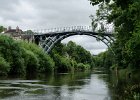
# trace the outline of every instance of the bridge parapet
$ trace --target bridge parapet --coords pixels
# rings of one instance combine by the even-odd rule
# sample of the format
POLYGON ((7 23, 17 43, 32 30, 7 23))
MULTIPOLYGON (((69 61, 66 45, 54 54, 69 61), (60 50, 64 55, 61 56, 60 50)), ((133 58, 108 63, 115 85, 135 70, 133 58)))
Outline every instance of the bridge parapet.
MULTIPOLYGON (((71 32, 83 31, 84 32, 93 32, 97 33, 102 32, 101 30, 102 29, 94 29, 90 26, 73 26, 71 27, 65 27, 61 28, 63 27, 57 28, 45 29, 37 30, 32 31, 34 32, 34 35, 48 34, 58 33, 71 32)), ((111 29, 107 29, 103 31, 104 33, 112 34, 113 32, 113 30, 111 29)))

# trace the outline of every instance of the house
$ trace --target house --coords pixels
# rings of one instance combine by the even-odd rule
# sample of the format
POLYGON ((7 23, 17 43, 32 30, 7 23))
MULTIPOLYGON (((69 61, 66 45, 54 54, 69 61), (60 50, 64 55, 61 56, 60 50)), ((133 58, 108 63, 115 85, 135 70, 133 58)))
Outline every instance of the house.
POLYGON ((4 34, 9 36, 13 38, 15 40, 24 40, 28 42, 32 42, 33 40, 33 36, 34 38, 33 34, 24 34, 27 32, 23 32, 17 25, 16 29, 12 29, 9 25, 8 29, 5 30, 4 34))
POLYGON ((12 29, 10 25, 8 28, 8 29, 5 30, 4 34, 9 36, 16 40, 21 40, 22 36, 22 34, 24 34, 22 30, 20 29, 19 28, 17 25, 16 29, 12 29))

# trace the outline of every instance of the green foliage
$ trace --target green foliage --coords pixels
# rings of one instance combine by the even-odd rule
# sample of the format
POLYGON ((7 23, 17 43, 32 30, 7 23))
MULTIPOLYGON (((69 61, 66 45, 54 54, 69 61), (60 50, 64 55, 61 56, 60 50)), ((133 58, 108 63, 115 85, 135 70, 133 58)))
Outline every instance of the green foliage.
POLYGON ((49 72, 53 71, 53 69, 55 65, 54 61, 49 57, 51 56, 49 56, 40 48, 36 45, 31 43, 21 42, 20 41, 21 46, 24 46, 22 47, 29 51, 33 53, 31 54, 35 57, 32 58, 37 58, 38 62, 37 60, 38 63, 36 63, 37 65, 36 66, 39 72, 49 72))
POLYGON ((28 30, 23 33, 27 34, 32 35, 35 33, 31 30, 28 30))
POLYGON ((0 26, 0 33, 4 31, 6 29, 2 26, 0 26))
POLYGON ((66 72, 71 71, 71 67, 72 67, 70 63, 70 59, 68 59, 68 58, 57 53, 53 55, 53 58, 55 62, 55 70, 58 72, 66 72))
POLYGON ((26 69, 26 73, 33 73, 37 72, 39 66, 39 62, 38 59, 34 53, 28 50, 24 49, 23 56, 25 63, 26 69))
POLYGON ((0 53, 3 58, 10 64, 11 68, 9 73, 12 74, 24 74, 25 72, 24 63, 24 59, 22 57, 22 49, 19 44, 12 39, 12 38, 2 35, 0 37, 0 42, 1 44, 0 49, 0 53))
POLYGON ((78 63, 77 66, 77 70, 86 71, 84 70, 89 70, 91 66, 88 64, 78 63))
POLYGON ((95 57, 95 66, 97 67, 109 69, 113 67, 111 66, 114 66, 115 62, 114 58, 113 60, 114 56, 113 54, 109 49, 108 51, 100 53, 99 55, 95 57))
POLYGON ((70 71, 70 67, 72 67, 68 58, 64 57, 61 57, 60 60, 60 64, 58 70, 61 70, 58 72, 66 72, 70 71))
POLYGON ((129 65, 129 66, 133 67, 134 65, 136 68, 140 68, 139 61, 140 63, 140 32, 137 32, 136 34, 135 32, 131 39, 127 42, 126 47, 125 47, 128 60, 127 58, 126 60, 129 65))
POLYGON ((16 41, 14 40, 10 37, 4 35, 0 35, 0 45, 1 43, 0 50, 0 56, 1 54, 0 61, 0 70, 1 68, 0 74, 3 75, 7 75, 5 74, 12 75, 20 75, 24 76, 32 74, 41 73, 46 73, 53 72, 55 69, 58 73, 59 72, 80 71, 89 70, 93 64, 93 58, 90 53, 80 46, 75 44, 74 42, 70 42, 66 45, 64 44, 58 43, 52 51, 50 55, 51 55, 51 57, 45 52, 35 44, 31 43, 27 43, 26 41, 16 41))
MULTIPOLYGON (((117 65, 121 68, 125 68, 129 66, 129 67, 136 68, 140 68, 139 64, 140 60, 139 54, 140 55, 139 49, 140 45, 140 30, 139 32, 140 28, 140 1, 138 0, 106 0, 89 0, 92 2, 90 3, 94 5, 98 4, 99 8, 97 11, 97 18, 93 20, 94 22, 94 26, 97 22, 98 24, 100 21, 104 22, 113 23, 114 25, 115 33, 116 37, 115 38, 116 40, 112 46, 113 49, 116 55, 113 58, 113 62, 115 59, 115 65, 117 65)), ((111 59, 107 57, 106 59, 111 59)), ((105 57, 101 58, 104 59, 104 58, 105 57)))
POLYGON ((67 45, 60 43, 57 44, 54 48, 51 53, 51 57, 54 59, 56 67, 55 68, 56 71, 61 72, 76 71, 81 71, 88 70, 93 67, 94 63, 93 61, 94 61, 92 56, 91 56, 90 52, 86 51, 83 47, 80 46, 75 44, 74 42, 70 41, 67 45))
POLYGON ((0 57, 0 75, 7 75, 8 71, 9 73, 10 67, 10 66, 8 62, 6 62, 4 58, 0 57))
POLYGON ((54 61, 50 58, 50 56, 46 54, 43 50, 36 45, 31 43, 27 43, 24 41, 16 41, 9 37, 4 35, 0 35, 0 45, 1 43, 0 49, 0 53, 1 57, 0 59, 3 59, 0 62, 1 69, 2 73, 1 71, 0 73, 4 74, 13 75, 21 75, 25 76, 27 74, 41 72, 41 73, 52 72, 55 65, 54 61))
POLYGON ((74 42, 70 41, 67 45, 67 53, 69 56, 71 58, 75 60, 76 60, 77 63, 81 63, 81 62, 85 64, 88 64, 92 66, 93 62, 93 59, 91 58, 93 58, 90 53, 90 52, 86 50, 82 47, 78 45, 77 46, 74 42))

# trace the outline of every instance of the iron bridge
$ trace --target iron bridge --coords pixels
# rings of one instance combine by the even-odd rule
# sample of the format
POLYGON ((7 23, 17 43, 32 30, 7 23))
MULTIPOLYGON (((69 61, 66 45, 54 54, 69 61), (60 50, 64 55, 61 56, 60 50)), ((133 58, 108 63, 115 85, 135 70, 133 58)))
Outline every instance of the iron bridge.
POLYGON ((113 33, 112 35, 113 31, 110 29, 109 29, 105 31, 102 32, 98 30, 94 30, 91 26, 86 27, 88 26, 75 26, 73 27, 67 27, 61 28, 45 29, 43 30, 33 31, 34 33, 34 39, 35 43, 41 47, 48 53, 50 52, 55 45, 55 44, 68 37, 75 35, 86 35, 91 36, 95 38, 96 38, 97 41, 101 41, 106 45, 113 51, 111 47, 109 46, 114 42, 113 33))

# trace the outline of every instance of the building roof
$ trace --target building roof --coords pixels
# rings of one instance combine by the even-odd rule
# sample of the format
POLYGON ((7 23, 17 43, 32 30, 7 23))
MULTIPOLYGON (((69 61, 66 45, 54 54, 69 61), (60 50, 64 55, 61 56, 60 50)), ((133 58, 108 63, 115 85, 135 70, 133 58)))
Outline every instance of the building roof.
POLYGON ((19 33, 19 32, 23 33, 24 32, 20 29, 17 31, 16 29, 13 29, 5 31, 5 33, 19 33))

